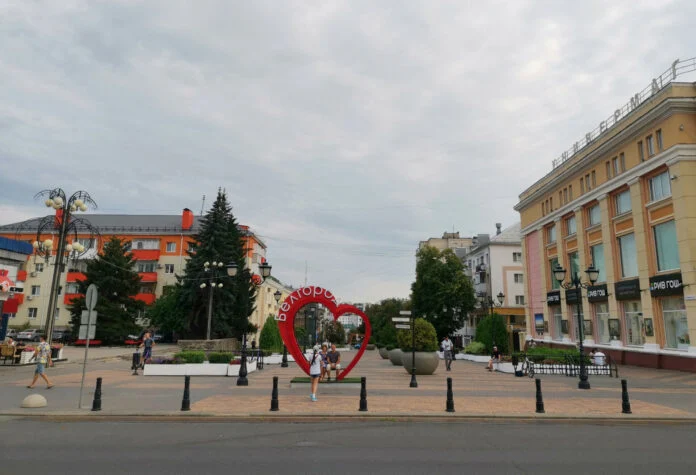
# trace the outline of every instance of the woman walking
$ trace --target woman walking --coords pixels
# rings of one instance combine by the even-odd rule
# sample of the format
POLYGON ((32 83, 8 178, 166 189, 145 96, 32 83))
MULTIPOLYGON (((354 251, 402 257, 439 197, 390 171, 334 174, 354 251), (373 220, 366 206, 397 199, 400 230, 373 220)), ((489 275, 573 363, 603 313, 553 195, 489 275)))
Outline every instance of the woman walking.
POLYGON ((320 355, 315 348, 310 363, 311 394, 310 398, 313 403, 317 401, 316 395, 319 379, 321 375, 322 371, 322 361, 320 355))

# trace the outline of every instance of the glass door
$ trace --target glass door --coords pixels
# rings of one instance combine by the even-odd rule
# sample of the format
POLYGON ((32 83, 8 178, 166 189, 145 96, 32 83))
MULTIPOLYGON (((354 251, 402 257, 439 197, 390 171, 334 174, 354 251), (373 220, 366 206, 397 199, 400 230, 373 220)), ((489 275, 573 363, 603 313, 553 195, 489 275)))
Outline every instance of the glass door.
POLYGON ((597 334, 600 344, 610 344, 609 322, 609 318, 608 303, 595 303, 594 307, 597 323, 597 334))
POLYGON ((562 315, 560 306, 551 307, 553 312, 554 324, 554 332, 553 336, 554 340, 562 340, 562 331, 561 333, 562 325, 562 315))
POLYGON ((627 334, 626 339, 628 345, 638 346, 644 344, 643 331, 643 316, 640 301, 637 300, 633 301, 627 301, 623 303, 623 308, 627 334))
POLYGON ((683 297, 670 297, 662 299, 662 307, 665 332, 665 347, 670 348, 687 350, 690 344, 690 339, 688 331, 686 312, 683 297))

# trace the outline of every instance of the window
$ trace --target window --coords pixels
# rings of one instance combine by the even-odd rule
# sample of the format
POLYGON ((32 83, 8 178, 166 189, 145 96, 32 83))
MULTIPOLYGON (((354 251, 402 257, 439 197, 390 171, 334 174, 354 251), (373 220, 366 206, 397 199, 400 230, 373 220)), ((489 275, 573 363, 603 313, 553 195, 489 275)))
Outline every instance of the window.
POLYGON ((688 330, 687 317, 683 297, 669 297, 662 299, 662 308, 665 331, 665 337, 666 347, 671 348, 684 349, 688 349, 690 343, 690 339, 688 330))
POLYGON ((555 340, 562 340, 562 326, 563 328, 562 321, 562 311, 560 305, 553 307, 553 319, 554 327, 553 325, 554 334, 553 336, 555 340))
POLYGON ((514 276, 514 282, 517 283, 523 283, 523 274, 519 273, 515 273, 514 276))
POLYGON ((522 253, 520 252, 513 252, 513 262, 521 262, 522 260, 522 253))
POLYGON ((154 294, 154 287, 150 286, 141 286, 139 290, 139 293, 142 294, 154 294))
POLYGON ((626 168, 625 160, 625 156, 623 152, 619 154, 619 162, 620 170, 621 172, 625 172, 626 168))
POLYGON ((576 221, 575 216, 572 216, 566 219, 566 235, 569 236, 575 234, 576 234, 576 221))
POLYGON ((546 212, 545 211, 545 206, 543 201, 541 204, 541 208, 542 216, 545 216, 546 212))
POLYGON ((620 193, 615 197, 616 205, 616 214, 620 215, 631 211, 632 208, 631 203, 630 190, 625 191, 620 193))
POLYGON ((156 272, 157 265, 157 261, 138 261, 136 265, 137 271, 138 272, 156 272))
POLYGON ((603 244, 598 244, 590 247, 590 252, 593 266, 599 271, 598 282, 606 282, 606 273, 604 257, 603 244))
POLYGON ((523 305, 525 304, 524 299, 524 295, 516 295, 515 297, 515 301, 516 305, 523 305))
POLYGON ((636 257, 635 237, 633 233, 618 237, 621 265, 622 278, 630 277, 634 277, 638 276, 637 262, 636 257))
POLYGON ((35 266, 35 272, 43 272, 44 268, 44 264, 42 263, 36 263, 35 266))
POLYGON ((552 258, 549 262, 549 266, 550 270, 549 274, 551 282, 551 290, 555 290, 560 288, 560 284, 556 279, 554 275, 554 270, 558 265, 558 258, 552 258))
POLYGON ((165 274, 174 274, 174 264, 165 264, 165 274))
POLYGON ((669 172, 665 171, 649 180, 649 184, 651 201, 656 201, 666 197, 671 196, 671 189, 669 172))
POLYGON ((54 311, 54 321, 57 320, 58 320, 60 314, 60 310, 59 308, 55 308, 54 311))
POLYGON ((592 188, 595 188, 596 186, 596 172, 593 170, 591 173, 591 178, 592 188))
POLYGON ((569 185, 568 188, 569 196, 569 198, 572 202, 573 198, 573 194, 572 185, 569 185))
POLYGON ((551 211, 553 211, 553 197, 550 197, 549 199, 550 207, 551 211))
POLYGON ((591 207, 590 207, 588 211, 588 217, 589 225, 591 226, 595 225, 600 224, 601 220, 601 214, 599 205, 595 205, 591 207))
POLYGON ((657 130, 655 134, 656 135, 657 149, 658 151, 662 151, 663 149, 663 144, 662 133, 661 129, 659 130, 657 130))
POLYGON ((609 331, 609 316, 608 303, 594 303, 594 309, 595 315, 597 319, 597 323, 599 342, 601 344, 609 344, 611 337, 609 331))
POLYGON ((176 252, 176 243, 174 242, 167 242, 166 247, 166 252, 170 253, 175 252, 176 252))
POLYGON ((37 318, 38 310, 38 308, 34 307, 30 307, 28 310, 28 318, 33 319, 37 318))
POLYGON ((654 155, 654 148, 652 135, 651 135, 647 137, 646 138, 646 145, 647 149, 648 157, 650 157, 654 155))
POLYGON ((623 302, 623 306, 626 331, 627 332, 626 339, 628 345, 643 345, 644 342, 643 337, 643 315, 641 309, 641 302, 638 300, 634 301, 627 301, 623 302))
POLYGON ((619 164, 618 157, 614 157, 612 160, 612 164, 613 176, 617 176, 620 172, 619 168, 619 164))
POLYGON ((195 243, 192 242, 188 242, 187 245, 187 251, 190 252, 195 252, 195 243))
POLYGON ((78 294, 79 292, 79 284, 77 283, 68 283, 66 289, 66 293, 69 294, 78 294))
POLYGON ((568 254, 569 274, 566 278, 569 280, 575 276, 579 276, 579 258, 578 253, 579 252, 575 251, 568 254))
POLYGON ((32 285, 31 288, 31 295, 34 296, 39 296, 40 294, 40 286, 38 285, 32 285))
POLYGON ((637 143, 639 159, 640 159, 640 162, 643 162, 645 159, 643 146, 643 142, 642 141, 638 141, 637 143))
POLYGON ((569 196, 568 195, 568 189, 566 188, 565 187, 563 191, 564 199, 564 203, 567 203, 568 201, 569 196))
POLYGON ((657 258, 657 263, 658 271, 663 271, 676 269, 680 268, 675 221, 672 220, 665 223, 660 224, 653 227, 657 258))
POLYGON ((584 194, 585 192, 585 188, 584 179, 582 176, 580 179, 580 184, 581 194, 584 194))
POLYGON ((611 166, 610 161, 607 161, 605 164, 606 170, 606 174, 607 180, 611 179, 612 177, 611 170, 611 166))
POLYGON ((585 177, 585 183, 587 191, 590 191, 591 189, 590 174, 586 174, 585 177))
POLYGON ((552 243, 556 242, 556 230, 555 225, 553 225, 548 228, 547 229, 547 237, 548 243, 552 243))
POLYGON ((137 250, 155 250, 159 249, 159 239, 141 239, 133 241, 133 248, 137 250))

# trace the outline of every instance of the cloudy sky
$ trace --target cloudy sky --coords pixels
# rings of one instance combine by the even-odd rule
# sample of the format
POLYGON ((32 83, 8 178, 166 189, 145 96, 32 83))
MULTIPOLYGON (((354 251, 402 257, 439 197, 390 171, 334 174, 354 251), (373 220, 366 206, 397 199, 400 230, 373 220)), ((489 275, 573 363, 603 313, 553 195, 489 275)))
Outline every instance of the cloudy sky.
POLYGON ((46 212, 32 197, 37 190, 57 186, 69 191, 86 189, 106 213, 179 213, 184 206, 199 211, 204 193, 209 205, 219 185, 227 189, 239 222, 250 225, 266 241, 274 275, 291 285, 302 285, 308 267, 308 283, 328 287, 343 300, 372 301, 391 296, 407 297, 414 274, 414 255, 418 241, 454 230, 466 235, 495 231, 495 221, 508 226, 519 219, 513 208, 521 191, 551 169, 551 161, 678 59, 696 56, 693 28, 696 2, 647 0, 611 1, 326 1, 52 1, 4 0, 0 8, 0 225, 46 212))

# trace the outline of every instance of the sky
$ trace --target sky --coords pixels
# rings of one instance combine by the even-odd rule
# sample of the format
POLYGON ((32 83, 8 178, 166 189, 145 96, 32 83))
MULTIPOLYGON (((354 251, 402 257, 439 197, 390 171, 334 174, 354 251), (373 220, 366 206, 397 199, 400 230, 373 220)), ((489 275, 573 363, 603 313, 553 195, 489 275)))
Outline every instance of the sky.
POLYGON ((220 186, 227 190, 236 218, 264 239, 274 276, 292 286, 321 285, 344 301, 371 302, 390 297, 408 297, 414 277, 417 242, 456 230, 463 236, 495 232, 496 221, 507 227, 520 219, 513 207, 522 191, 551 170, 551 162, 675 61, 696 56, 693 28, 696 6, 694 0, 566 1, 278 1, 44 1, 6 0, 0 3, 0 225, 47 213, 33 195, 46 187, 89 191, 102 213, 179 214, 186 206, 199 214, 204 194, 207 209, 220 186))

